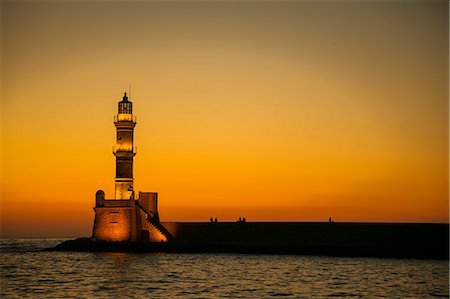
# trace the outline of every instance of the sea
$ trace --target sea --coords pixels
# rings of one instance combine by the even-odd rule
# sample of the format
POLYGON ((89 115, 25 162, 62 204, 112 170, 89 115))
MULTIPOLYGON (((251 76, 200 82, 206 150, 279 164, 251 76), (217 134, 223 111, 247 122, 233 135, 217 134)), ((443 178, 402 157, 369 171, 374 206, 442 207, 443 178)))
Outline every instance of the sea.
POLYGON ((1 243, 1 285, 0 298, 312 298, 349 297, 372 298, 382 297, 395 298, 416 298, 449 297, 449 262, 444 260, 399 259, 280 255, 244 254, 110 253, 80 252, 50 252, 41 250, 53 246, 67 239, 10 239, 2 238, 1 243))

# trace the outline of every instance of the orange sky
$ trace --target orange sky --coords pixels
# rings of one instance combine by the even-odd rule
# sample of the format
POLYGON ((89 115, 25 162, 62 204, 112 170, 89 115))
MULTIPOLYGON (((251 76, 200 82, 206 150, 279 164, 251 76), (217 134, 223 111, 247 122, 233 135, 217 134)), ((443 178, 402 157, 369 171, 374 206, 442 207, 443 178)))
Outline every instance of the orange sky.
POLYGON ((112 147, 115 141, 114 115, 123 92, 132 84, 131 98, 138 123, 135 129, 135 190, 158 192, 161 221, 206 221, 212 216, 226 222, 244 216, 250 221, 326 221, 330 215, 337 221, 404 222, 448 222, 448 1, 389 2, 367 1, 308 2, 304 1, 268 2, 251 1, 243 2, 92 2, 65 1, 43 2, 4 1, 1 5, 2 31, 2 123, 1 236, 90 236, 92 226, 95 191, 103 188, 108 199, 113 197, 115 165, 112 147))

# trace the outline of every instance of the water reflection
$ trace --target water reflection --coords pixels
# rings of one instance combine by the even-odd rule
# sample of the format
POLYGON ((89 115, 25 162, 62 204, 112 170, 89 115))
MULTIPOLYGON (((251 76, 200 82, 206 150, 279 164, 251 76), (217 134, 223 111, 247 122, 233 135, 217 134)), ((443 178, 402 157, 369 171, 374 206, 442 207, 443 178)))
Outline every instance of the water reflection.
MULTIPOLYGON (((126 297, 159 298, 193 297, 198 298, 250 298, 279 297, 290 298, 313 297, 348 297, 352 296, 367 297, 413 297, 448 296, 448 261, 379 259, 373 258, 341 258, 302 256, 212 254, 157 254, 48 252, 30 251, 20 252, 11 250, 2 252, 1 261, 1 298, 65 297, 122 298, 126 297)), ((34 244, 34 248, 41 246, 34 244)))

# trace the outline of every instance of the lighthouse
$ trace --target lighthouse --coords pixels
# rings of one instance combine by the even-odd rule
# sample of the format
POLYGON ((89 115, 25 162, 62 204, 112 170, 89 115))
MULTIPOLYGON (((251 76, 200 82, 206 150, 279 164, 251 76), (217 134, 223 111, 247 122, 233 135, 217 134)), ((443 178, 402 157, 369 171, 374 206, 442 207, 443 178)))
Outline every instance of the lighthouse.
POLYGON ((136 154, 136 151, 133 142, 134 128, 136 124, 136 119, 133 115, 132 110, 132 103, 128 98, 125 91, 122 101, 118 102, 118 113, 114 118, 114 124, 116 128, 116 144, 113 149, 113 153, 116 159, 115 191, 115 199, 123 200, 126 199, 134 199, 133 180, 133 159, 136 154))
POLYGON ((133 115, 133 108, 132 103, 125 92, 122 100, 118 102, 118 113, 114 117, 114 124, 116 128, 116 143, 113 148, 113 152, 116 161, 115 186, 115 196, 111 199, 106 199, 104 190, 97 190, 94 210, 95 214, 92 237, 95 240, 112 242, 117 241, 134 241, 165 242, 173 239, 172 235, 160 222, 157 204, 158 196, 158 192, 139 192, 136 199, 133 183, 133 159, 136 154, 133 137, 136 124, 136 119, 133 115))

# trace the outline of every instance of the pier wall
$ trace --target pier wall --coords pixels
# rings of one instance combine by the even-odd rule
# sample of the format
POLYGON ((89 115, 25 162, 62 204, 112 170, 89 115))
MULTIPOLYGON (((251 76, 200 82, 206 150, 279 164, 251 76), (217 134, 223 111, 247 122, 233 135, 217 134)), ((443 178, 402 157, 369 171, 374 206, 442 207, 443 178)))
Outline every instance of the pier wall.
POLYGON ((235 223, 230 222, 218 223, 185 223, 163 222, 163 224, 176 239, 178 243, 198 249, 205 248, 205 251, 217 250, 228 251, 253 252, 308 254, 320 254, 362 256, 387 256, 410 257, 433 256, 443 257, 448 256, 449 248, 449 224, 384 223, 318 223, 296 222, 257 222, 235 223))

